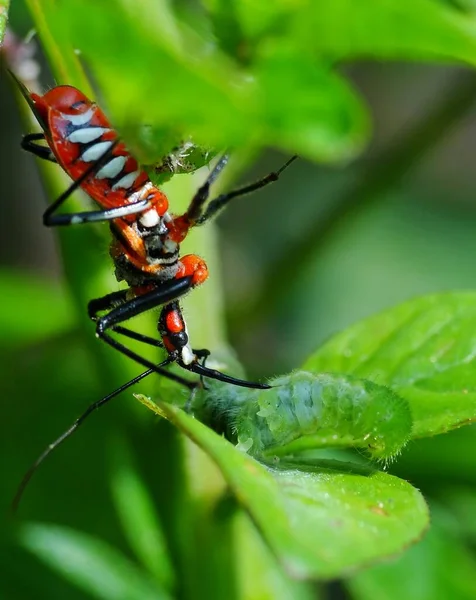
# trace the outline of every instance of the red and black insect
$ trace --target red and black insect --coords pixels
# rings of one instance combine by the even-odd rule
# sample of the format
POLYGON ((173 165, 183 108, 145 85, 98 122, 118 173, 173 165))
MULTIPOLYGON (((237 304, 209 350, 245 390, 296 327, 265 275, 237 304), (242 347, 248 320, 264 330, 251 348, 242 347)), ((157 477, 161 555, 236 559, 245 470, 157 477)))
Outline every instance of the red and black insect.
POLYGON ((110 249, 117 281, 125 281, 127 288, 91 301, 88 306, 89 317, 96 322, 96 335, 111 346, 149 369, 93 405, 37 462, 27 475, 19 491, 20 495, 33 471, 46 455, 76 428, 91 411, 152 372, 157 372, 193 389, 197 384, 164 369, 166 365, 175 362, 181 367, 198 375, 245 387, 267 389, 269 385, 238 379, 204 365, 210 351, 192 349, 179 302, 180 298, 207 279, 208 271, 205 261, 196 255, 180 256, 180 244, 191 229, 208 221, 234 198, 253 192, 277 180, 282 171, 297 157, 292 158, 277 171, 252 184, 218 196, 207 203, 211 186, 227 163, 227 154, 220 158, 192 199, 185 213, 177 216, 168 212, 169 204, 166 195, 153 184, 119 139, 101 109, 73 86, 57 86, 41 96, 30 92, 14 77, 44 132, 25 135, 21 147, 42 159, 58 163, 73 180, 72 184, 44 213, 43 221, 46 226, 60 226, 105 221, 109 221, 113 239, 110 249), (124 327, 122 323, 150 309, 162 306, 158 324, 159 340, 124 327), (100 206, 99 210, 66 214, 56 212, 77 188, 81 188, 100 206), (154 364, 129 348, 112 336, 110 332, 166 350, 167 356, 160 364, 154 364))
POLYGON ((193 351, 189 345, 185 322, 178 303, 170 304, 207 279, 208 271, 205 261, 196 255, 179 256, 180 245, 192 227, 205 223, 232 199, 256 190, 276 180, 293 159, 276 172, 255 183, 215 198, 204 208, 212 184, 229 159, 226 155, 220 159, 192 200, 186 212, 180 216, 168 213, 169 203, 164 193, 155 187, 119 139, 101 109, 72 86, 57 86, 42 96, 32 93, 19 83, 20 87, 44 132, 25 135, 21 147, 44 159, 59 163, 74 182, 44 213, 44 223, 48 226, 60 226, 110 220, 113 239, 110 249, 118 281, 126 281, 128 288, 91 301, 88 308, 89 315, 96 323, 96 334, 105 342, 150 369, 157 370, 174 361, 184 368, 200 375, 247 387, 268 387, 264 384, 243 381, 207 368, 200 361, 206 351, 193 351), (164 310, 159 319, 160 342, 124 328, 121 323, 152 308, 164 305, 164 310), (165 347, 169 356, 160 366, 154 365, 110 336, 109 330, 152 345, 165 347), (79 186, 100 206, 101 210, 69 214, 57 214, 57 210, 79 186))

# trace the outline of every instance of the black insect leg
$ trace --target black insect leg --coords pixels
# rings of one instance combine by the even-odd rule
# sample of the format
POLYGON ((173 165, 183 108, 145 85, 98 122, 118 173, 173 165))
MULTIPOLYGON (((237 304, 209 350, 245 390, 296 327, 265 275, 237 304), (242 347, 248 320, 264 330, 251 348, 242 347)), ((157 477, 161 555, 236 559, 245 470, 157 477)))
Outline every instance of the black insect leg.
MULTIPOLYGON (((130 339, 143 343, 159 348, 164 348, 163 342, 150 336, 131 330, 122 326, 115 326, 111 328, 114 332, 124 336, 130 339)), ((192 351, 197 358, 202 360, 201 364, 205 366, 206 359, 210 356, 211 352, 207 349, 193 349, 192 347, 192 351)))
MULTIPOLYGON (((266 384, 251 382, 235 378, 205 366, 206 361, 210 354, 209 349, 192 349, 192 351, 201 362, 186 365, 179 360, 180 366, 200 376, 200 381, 203 388, 208 389, 204 381, 204 376, 243 387, 262 389, 268 389, 272 387, 266 384)), ((157 347, 164 347, 162 342, 151 337, 117 325, 110 327, 113 331, 132 339, 157 347)), ((176 361, 175 357, 171 357, 170 362, 176 361)), ((170 376, 175 374, 166 372, 170 379, 170 376)), ((183 384, 183 381, 178 382, 183 384)), ((108 295, 113 296, 114 294, 108 295)))
MULTIPOLYGON (((169 281, 162 284, 155 289, 140 296, 127 301, 126 290, 109 294, 105 297, 89 302, 88 311, 91 318, 96 321, 96 335, 115 349, 147 368, 157 371, 157 367, 149 361, 131 350, 110 336, 107 331, 117 329, 120 324, 131 318, 158 306, 169 303, 185 294, 191 288, 192 276, 169 281), (105 316, 97 316, 102 310, 110 310, 105 316)), ((135 333, 123 327, 121 333, 127 332, 128 337, 137 337, 135 333)), ((174 357, 169 356, 168 362, 174 362, 174 357)), ((143 341, 152 339, 145 335, 143 341)))
POLYGON ((253 192, 277 181, 284 170, 290 166, 297 158, 296 154, 288 160, 281 168, 276 171, 269 174, 258 181, 230 192, 219 195, 218 197, 210 201, 204 214, 197 218, 196 223, 200 225, 213 218, 216 214, 220 210, 233 199, 253 192))
POLYGON ((150 336, 131 330, 122 326, 116 326, 112 327, 113 331, 130 339, 155 347, 160 348, 164 348, 163 342, 150 336))
POLYGON ((211 185, 212 185, 226 165, 229 159, 228 155, 223 155, 209 174, 206 180, 197 191, 192 199, 184 217, 188 219, 191 223, 195 223, 199 218, 202 212, 203 206, 209 197, 211 185))
POLYGON ((37 157, 41 159, 49 161, 57 164, 56 158, 48 146, 34 143, 37 141, 45 141, 45 137, 43 133, 32 133, 26 135, 22 138, 21 145, 22 149, 31 153, 37 157))
POLYGON ((254 382, 238 379, 211 368, 205 367, 204 365, 197 362, 187 365, 180 361, 179 364, 184 368, 202 377, 206 377, 234 385, 247 388, 258 389, 270 389, 272 386, 262 383, 254 382))
POLYGON ((99 171, 101 167, 105 165, 112 155, 113 150, 119 142, 119 140, 115 140, 111 147, 96 161, 76 180, 47 208, 43 216, 43 222, 46 227, 57 226, 75 225, 84 223, 108 221, 143 212, 151 207, 147 199, 113 208, 94 211, 89 211, 66 214, 55 214, 58 209, 71 195, 75 191, 90 177, 99 171))
MULTIPOLYGON (((134 340, 162 349, 164 348, 162 341, 121 326, 115 326, 111 328, 114 332, 134 340)), ((194 388, 196 384, 174 373, 158 367, 156 366, 155 372, 175 382, 192 389, 194 388)), ((175 359, 170 359, 169 363, 174 362, 175 359)))
MULTIPOLYGON (((193 352, 197 358, 197 359, 202 362, 200 363, 203 368, 204 366, 205 368, 206 362, 211 353, 208 349, 192 349, 193 352)), ((200 374, 200 382, 203 388, 205 389, 209 389, 204 380, 204 376, 200 374)), ((193 400, 190 400, 190 404, 191 402, 193 400)))
MULTIPOLYGON (((79 224, 89 222, 106 221, 143 211, 148 208, 148 204, 147 200, 122 206, 117 208, 95 211, 90 211, 68 214, 52 215, 59 207, 85 180, 89 176, 94 174, 107 160, 110 156, 112 148, 109 148, 107 152, 84 173, 82 177, 72 184, 53 204, 48 207, 43 216, 43 221, 46 226, 55 226, 75 224, 79 224)), ((49 147, 33 143, 37 141, 46 139, 43 133, 32 133, 23 137, 21 144, 22 148, 40 158, 52 162, 57 163, 56 159, 49 147)))
POLYGON ((158 306, 167 304, 181 297, 191 289, 192 285, 192 276, 187 276, 181 278, 169 280, 157 285, 153 290, 139 296, 129 299, 127 297, 129 290, 126 289, 111 293, 97 299, 91 300, 88 305, 88 314, 91 319, 99 322, 109 317, 108 328, 113 326, 158 306), (110 311, 103 317, 99 317, 98 313, 102 311, 110 311))

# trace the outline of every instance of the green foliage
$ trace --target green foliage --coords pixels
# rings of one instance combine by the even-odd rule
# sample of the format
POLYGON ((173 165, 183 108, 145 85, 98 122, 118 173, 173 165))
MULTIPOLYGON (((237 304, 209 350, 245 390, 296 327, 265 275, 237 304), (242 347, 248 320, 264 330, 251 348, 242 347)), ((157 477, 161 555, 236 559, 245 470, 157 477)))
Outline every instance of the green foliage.
POLYGON ((8 20, 8 14, 9 4, 10 4, 9 0, 0 0, 0 45, 2 44, 8 20))
POLYGON ((421 543, 411 548, 392 565, 382 564, 369 571, 360 573, 348 583, 354 600, 396 600, 403 597, 409 600, 446 600, 450 591, 453 598, 471 598, 476 594, 476 587, 473 575, 476 564, 475 558, 468 554, 463 544, 451 525, 451 521, 441 508, 435 507, 432 516, 432 526, 421 543))
POLYGON ((4 347, 21 346, 38 342, 48 337, 65 333, 71 329, 73 322, 70 303, 63 289, 58 285, 46 284, 44 280, 31 274, 26 277, 12 270, 2 269, 0 273, 0 294, 4 299, 3 309, 0 313, 0 345, 4 347), (42 314, 42 318, 38 318, 38 314, 30 310, 32 297, 34 298, 37 310, 42 314), (12 321, 10 315, 16 312, 23 317, 17 321, 12 321))
POLYGON ((432 436, 476 420, 474 354, 476 315, 476 295, 471 292, 461 292, 436 295, 416 299, 360 322, 333 338, 304 364, 304 368, 316 371, 334 371, 353 374, 390 387, 410 404, 413 420, 413 437, 432 436))
MULTIPOLYGON (((329 579, 362 570, 347 586, 356 599, 402 596, 401 583, 413 559, 428 566, 428 580, 450 560, 457 560, 460 570, 426 592, 429 599, 436 589, 474 594, 472 584, 463 584, 474 565, 461 541, 447 551, 445 540, 457 537, 442 527, 394 564, 363 572, 364 567, 402 551, 421 538, 428 525, 427 505, 417 488, 350 453, 325 456, 320 450, 356 449, 380 460, 393 458, 410 440, 442 433, 475 420, 473 360, 476 297, 471 293, 454 293, 416 299, 356 324, 333 338, 307 360, 300 371, 277 378, 269 391, 245 390, 213 383, 194 400, 195 419, 170 403, 185 404, 184 394, 167 385, 152 391, 157 404, 140 394, 138 399, 173 425, 161 424, 146 455, 153 472, 143 481, 128 450, 114 441, 108 475, 118 518, 108 525, 114 541, 101 541, 101 527, 92 535, 78 532, 90 523, 77 523, 76 529, 29 523, 20 530, 21 544, 92 598, 247 597, 251 572, 255 598, 311 598, 311 589, 293 579, 329 579), (112 545, 131 547, 137 563, 112 545), (155 490, 155 481, 167 482, 155 490)), ((35 25, 57 82, 76 85, 91 97, 94 89, 131 149, 162 176, 163 161, 192 138, 197 152, 174 172, 196 171, 220 148, 239 148, 243 162, 267 145, 322 162, 346 161, 358 154, 369 139, 369 115, 358 93, 342 74, 341 62, 361 58, 476 63, 476 31, 472 16, 435 0, 334 0, 330 2, 287 0, 258 4, 245 0, 206 0, 201 7, 148 0, 138 5, 128 0, 46 0, 28 1, 35 25), (82 65, 93 75, 93 87, 82 65)), ((14 305, 34 295, 44 319, 38 320, 26 308, 18 323, 5 322, 4 332, 25 346, 78 328, 65 296, 29 279, 25 282, 8 273, 0 278, 14 305)), ((98 248, 106 236, 67 230, 61 237, 62 254, 75 305, 82 311, 88 298, 113 290, 110 269, 98 248)), ((219 309, 205 315, 204 307, 219 305, 217 288, 210 287, 192 297, 189 309, 203 315, 193 333, 212 349, 223 343, 219 309)), ((131 366, 116 356, 105 358, 91 347, 87 350, 101 368, 103 385, 128 375, 131 366)), ((52 168, 44 175, 52 196, 65 185, 52 168)), ((212 240, 196 236, 192 251, 202 252, 212 240)), ((141 442, 145 430, 130 418, 127 424, 141 442)), ((412 580, 402 592, 412 598, 421 592, 412 580)), ((69 373, 68 386, 73 397, 79 380, 69 373)), ((190 182, 179 189, 184 198, 194 186, 190 182)), ((101 487, 96 499, 112 501, 101 487)), ((69 365, 69 356, 59 351, 57 356, 69 365)))
POLYGON ((117 510, 125 533, 137 557, 144 566, 156 579, 164 589, 169 591, 175 587, 173 567, 170 562, 166 541, 153 506, 153 502, 131 461, 130 453, 126 451, 124 444, 119 442, 113 447, 112 457, 115 467, 113 467, 112 490, 117 510))
POLYGON ((170 597, 136 568, 134 564, 104 542, 81 533, 63 527, 29 523, 20 534, 24 545, 56 569, 63 573, 71 582, 86 590, 94 597, 103 600, 164 600, 170 597))
POLYGON ((390 554, 416 540, 426 526, 428 517, 425 503, 419 492, 403 481, 382 473, 352 465, 324 462, 316 466, 287 467, 285 463, 266 469, 216 435, 211 430, 166 402, 158 406, 143 396, 138 396, 139 400, 158 414, 168 418, 206 452, 218 466, 231 490, 251 517, 275 555, 289 573, 298 578, 331 578, 376 558, 390 554), (316 543, 316 532, 319 532, 319 543, 316 543))

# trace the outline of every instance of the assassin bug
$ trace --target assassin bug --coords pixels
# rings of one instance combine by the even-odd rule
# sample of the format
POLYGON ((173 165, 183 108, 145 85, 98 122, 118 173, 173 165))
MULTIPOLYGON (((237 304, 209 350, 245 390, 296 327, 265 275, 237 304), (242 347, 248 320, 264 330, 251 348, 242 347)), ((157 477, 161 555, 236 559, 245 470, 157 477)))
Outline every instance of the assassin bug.
POLYGON ((40 158, 58 163, 75 182, 44 212, 43 222, 47 226, 61 226, 109 220, 113 239, 110 250, 118 281, 126 281, 128 288, 91 301, 88 307, 89 316, 95 321, 97 336, 116 349, 148 368, 164 373, 161 367, 173 362, 199 375, 247 387, 269 387, 265 384, 243 381, 205 367, 201 360, 209 354, 206 350, 193 351, 189 344, 186 326, 177 300, 207 279, 208 271, 205 261, 196 255, 179 256, 180 245, 192 227, 203 224, 212 218, 232 199, 254 191, 276 180, 280 174, 295 158, 290 159, 282 168, 255 183, 221 195, 206 204, 212 184, 228 161, 227 154, 219 160, 195 195, 184 215, 173 215, 168 212, 168 200, 162 191, 155 187, 119 139, 100 108, 73 86, 57 86, 41 96, 30 92, 15 78, 44 133, 25 135, 22 141, 22 147, 40 158), (120 326, 123 322, 156 306, 163 306, 158 326, 161 342, 120 326), (152 345, 166 348, 169 356, 159 365, 154 365, 112 337, 109 331, 152 345), (68 214, 57 214, 57 210, 79 186, 100 206, 101 210, 68 214))
POLYGON ((96 324, 96 335, 109 345, 149 369, 90 407, 83 416, 44 453, 25 476, 16 498, 17 503, 34 470, 52 450, 76 429, 91 411, 152 372, 157 372, 194 390, 197 384, 168 371, 163 368, 173 362, 197 375, 248 388, 269 389, 270 385, 235 378, 204 365, 210 351, 193 349, 189 342, 186 324, 181 311, 179 299, 208 278, 208 269, 204 260, 193 254, 180 257, 180 244, 191 229, 208 221, 234 198, 253 192, 277 180, 279 176, 297 157, 292 158, 277 171, 254 183, 209 200, 210 188, 228 161, 227 154, 220 158, 192 199, 187 210, 181 215, 170 214, 168 200, 164 193, 153 184, 112 128, 102 110, 77 89, 71 86, 58 86, 41 95, 32 93, 12 74, 43 131, 24 136, 21 147, 42 159, 58 163, 73 180, 69 188, 47 208, 42 219, 46 226, 62 226, 96 222, 109 222, 113 238, 110 251, 118 281, 125 281, 127 288, 90 301, 87 313, 96 324), (162 307, 158 322, 159 340, 124 327, 122 323, 155 307, 162 307), (81 188, 100 206, 99 210, 58 215, 57 210, 77 188, 81 188), (111 336, 111 332, 152 346, 164 348, 168 356, 160 363, 155 365, 111 336))

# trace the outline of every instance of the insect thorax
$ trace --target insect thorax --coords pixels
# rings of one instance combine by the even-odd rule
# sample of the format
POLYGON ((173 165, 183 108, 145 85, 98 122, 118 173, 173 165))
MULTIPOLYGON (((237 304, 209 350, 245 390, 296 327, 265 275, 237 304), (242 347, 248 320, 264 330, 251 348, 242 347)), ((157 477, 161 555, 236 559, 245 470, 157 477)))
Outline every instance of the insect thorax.
POLYGON ((160 283, 174 278, 179 268, 179 245, 170 239, 168 229, 164 226, 162 221, 158 224, 150 227, 143 224, 138 220, 127 228, 127 235, 123 234, 112 225, 111 229, 115 238, 111 246, 111 253, 115 266, 115 273, 117 281, 124 281, 131 287, 160 283))

